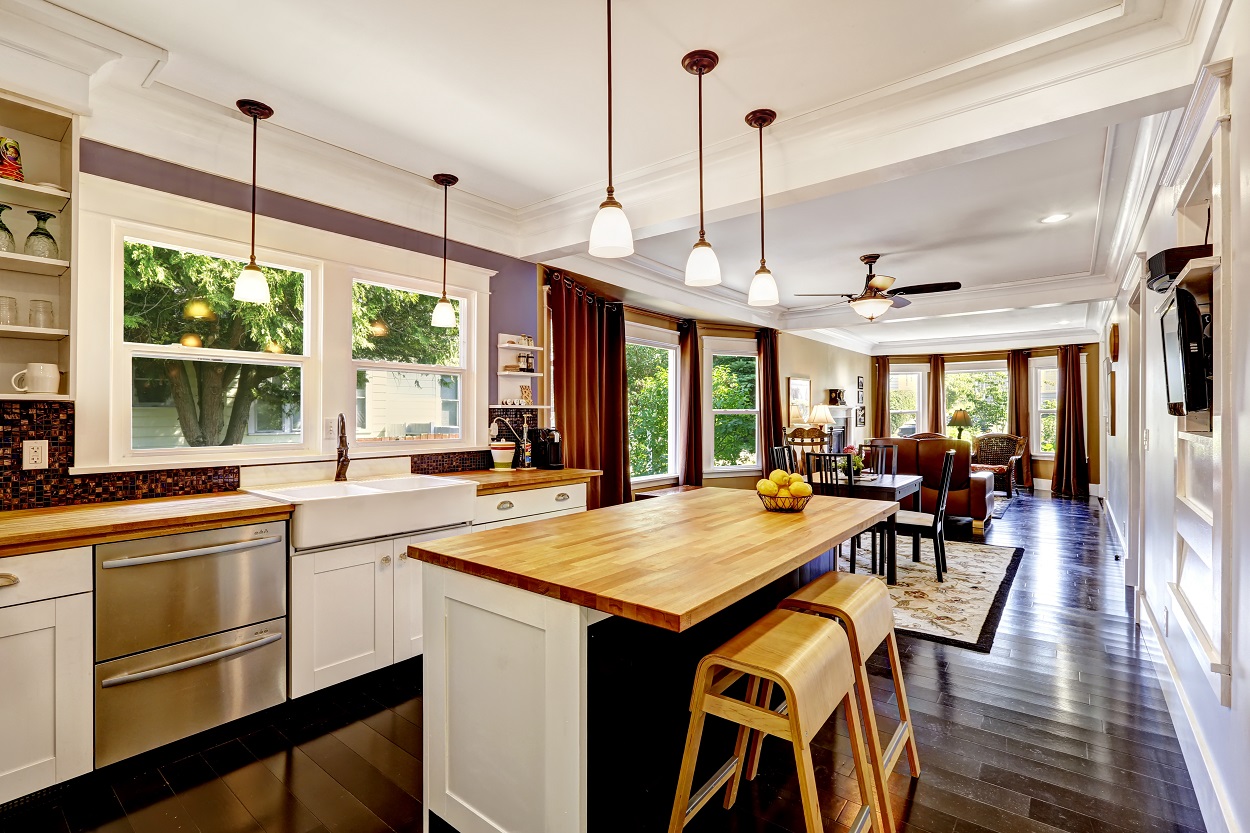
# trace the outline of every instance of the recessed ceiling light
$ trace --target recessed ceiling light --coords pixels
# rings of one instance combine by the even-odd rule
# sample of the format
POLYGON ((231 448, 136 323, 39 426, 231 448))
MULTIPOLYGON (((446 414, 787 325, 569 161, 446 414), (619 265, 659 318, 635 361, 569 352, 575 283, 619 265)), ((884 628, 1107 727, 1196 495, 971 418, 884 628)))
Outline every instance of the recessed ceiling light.
POLYGON ((1050 224, 1061 222, 1069 218, 1072 215, 1065 213, 1057 213, 1045 217, 1040 220, 1041 223, 1050 224))

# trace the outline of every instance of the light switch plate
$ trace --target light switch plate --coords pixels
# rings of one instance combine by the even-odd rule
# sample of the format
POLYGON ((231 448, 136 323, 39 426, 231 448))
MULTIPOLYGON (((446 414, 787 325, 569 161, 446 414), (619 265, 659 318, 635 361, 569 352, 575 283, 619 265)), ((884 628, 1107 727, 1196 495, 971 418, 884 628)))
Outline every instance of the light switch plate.
POLYGON ((327 439, 331 440, 336 439, 336 431, 337 427, 335 418, 325 418, 323 421, 323 439, 327 439))
POLYGON ((48 464, 49 445, 47 440, 28 440, 22 442, 22 470, 48 469, 48 464))

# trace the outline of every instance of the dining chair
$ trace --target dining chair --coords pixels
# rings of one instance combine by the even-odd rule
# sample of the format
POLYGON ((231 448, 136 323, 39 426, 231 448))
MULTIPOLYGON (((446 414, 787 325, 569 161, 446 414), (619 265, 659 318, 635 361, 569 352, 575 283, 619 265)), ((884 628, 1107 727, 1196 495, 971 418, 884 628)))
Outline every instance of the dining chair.
POLYGON ((858 452, 865 465, 865 469, 879 475, 885 475, 898 476, 898 447, 893 444, 873 442, 858 445, 858 452))
MULTIPOLYGON (((805 456, 807 475, 814 494, 821 494, 838 496, 840 487, 845 484, 844 497, 856 497, 853 463, 853 454, 846 452, 808 452, 805 456)), ((878 559, 878 533, 882 531, 879 524, 870 529, 871 570, 875 575, 884 563, 884 557, 878 559)), ((858 551, 861 543, 861 535, 856 535, 851 539, 850 572, 856 572, 858 551)), ((884 556, 884 540, 880 551, 884 556)))
POLYGON ((770 449, 770 471, 780 469, 792 474, 796 471, 796 461, 794 448, 787 445, 775 446, 770 449))
POLYGON ((934 541, 935 565, 938 582, 943 582, 943 574, 947 569, 945 545, 944 525, 946 517, 946 507, 956 452, 952 449, 945 452, 934 512, 926 513, 903 510, 898 511, 896 515, 897 535, 911 535, 913 545, 913 562, 920 562, 920 539, 925 538, 934 541))

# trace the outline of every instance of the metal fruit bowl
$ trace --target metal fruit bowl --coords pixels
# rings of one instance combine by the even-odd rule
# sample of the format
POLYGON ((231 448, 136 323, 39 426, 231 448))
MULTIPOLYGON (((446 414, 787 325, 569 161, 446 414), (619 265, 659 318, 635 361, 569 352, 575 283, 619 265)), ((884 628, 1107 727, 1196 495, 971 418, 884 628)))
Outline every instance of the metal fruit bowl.
POLYGON ((776 497, 756 493, 767 511, 773 512, 790 513, 802 512, 810 500, 812 496, 796 497, 776 497))

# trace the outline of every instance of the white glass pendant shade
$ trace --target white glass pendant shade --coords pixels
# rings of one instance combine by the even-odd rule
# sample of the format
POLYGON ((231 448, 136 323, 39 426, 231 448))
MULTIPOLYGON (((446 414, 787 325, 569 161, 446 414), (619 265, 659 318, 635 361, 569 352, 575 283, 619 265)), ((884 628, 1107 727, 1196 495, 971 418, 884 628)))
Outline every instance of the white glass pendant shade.
POLYGON ((241 270, 236 280, 233 298, 237 301, 260 304, 269 304, 271 299, 269 286, 263 272, 253 260, 241 270))
POLYGON ((453 305, 444 295, 436 305, 433 311, 431 321, 432 326, 444 328, 453 328, 457 326, 456 314, 453 305))
POLYGON ((618 258, 633 254, 634 248, 631 225, 620 203, 610 196, 601 205, 593 222, 589 243, 589 253, 593 256, 601 258, 618 258))
POLYGON ((772 274, 765 266, 761 266, 754 276, 751 283, 748 296, 748 304, 752 306, 771 306, 779 303, 779 297, 777 285, 772 274))
POLYGON ((850 305, 857 314, 871 321, 876 319, 892 308, 893 300, 887 297, 869 297, 851 301, 850 305))
POLYGON ((694 246, 686 264, 684 283, 689 286, 708 286, 721 284, 721 274, 719 262, 710 244, 704 240, 700 240, 694 246))

